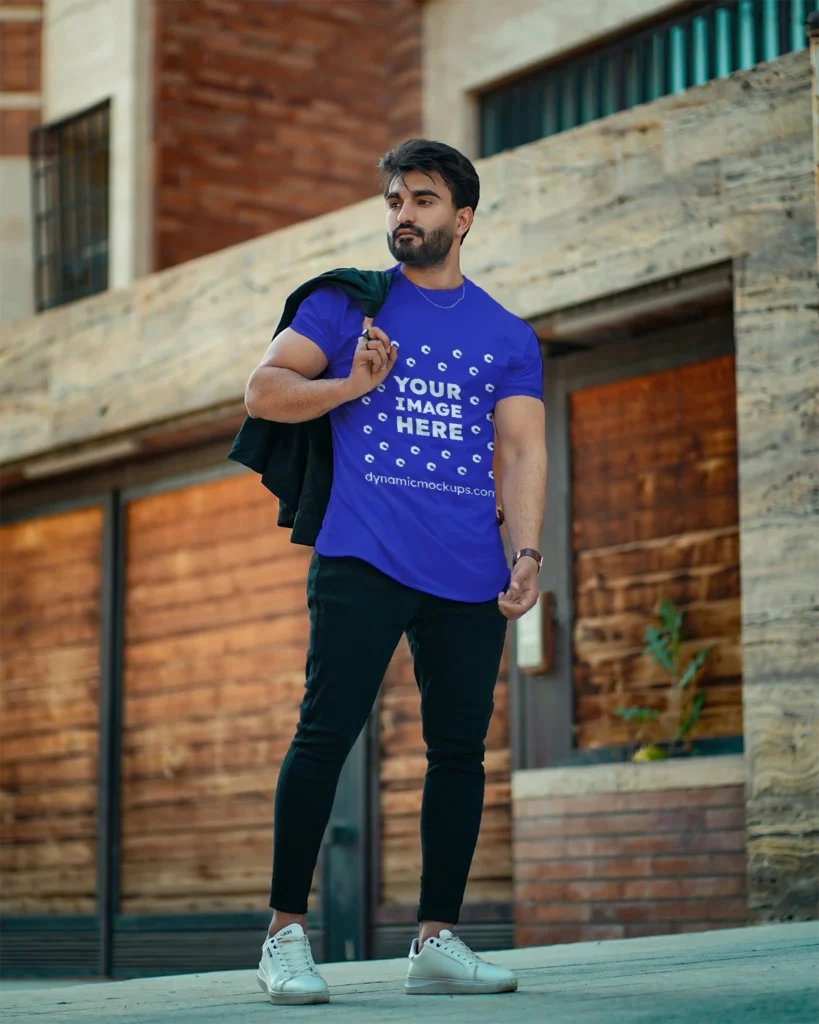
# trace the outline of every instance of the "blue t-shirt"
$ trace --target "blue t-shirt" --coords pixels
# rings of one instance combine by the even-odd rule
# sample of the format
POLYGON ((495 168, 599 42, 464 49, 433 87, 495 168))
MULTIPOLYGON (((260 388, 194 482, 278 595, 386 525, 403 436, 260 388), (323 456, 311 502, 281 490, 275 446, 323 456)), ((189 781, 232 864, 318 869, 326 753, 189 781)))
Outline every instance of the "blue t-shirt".
MULTIPOLYGON (((538 341, 531 327, 505 309, 471 281, 453 291, 419 289, 396 268, 387 301, 374 321, 398 346, 398 360, 384 383, 367 395, 331 410, 334 462, 331 497, 315 547, 324 556, 350 556, 364 560, 402 584, 440 597, 467 602, 488 601, 497 595, 509 580, 506 558, 497 521, 492 459, 494 447, 493 408, 503 398, 522 395, 542 399, 542 363, 538 341)), ((303 301, 291 327, 317 344, 328 359, 327 378, 348 377, 364 319, 360 307, 338 287, 319 288, 303 301)))

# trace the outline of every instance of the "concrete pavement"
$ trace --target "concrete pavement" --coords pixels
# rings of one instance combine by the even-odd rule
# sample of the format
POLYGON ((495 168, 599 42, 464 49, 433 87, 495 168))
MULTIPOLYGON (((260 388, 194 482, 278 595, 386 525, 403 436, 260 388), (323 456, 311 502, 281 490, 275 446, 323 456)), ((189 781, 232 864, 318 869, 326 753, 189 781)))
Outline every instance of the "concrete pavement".
POLYGON ((407 997, 403 992, 404 960, 321 965, 333 995, 330 1006, 273 1007, 256 986, 254 971, 223 972, 22 991, 0 991, 0 1005, 4 1022, 42 1020, 51 1024, 198 1024, 284 1021, 380 1024, 395 1022, 469 1024, 725 1024, 818 1024, 819 1012, 819 924, 809 923, 503 951, 486 956, 520 972, 520 990, 510 995, 458 997, 445 996, 407 997))

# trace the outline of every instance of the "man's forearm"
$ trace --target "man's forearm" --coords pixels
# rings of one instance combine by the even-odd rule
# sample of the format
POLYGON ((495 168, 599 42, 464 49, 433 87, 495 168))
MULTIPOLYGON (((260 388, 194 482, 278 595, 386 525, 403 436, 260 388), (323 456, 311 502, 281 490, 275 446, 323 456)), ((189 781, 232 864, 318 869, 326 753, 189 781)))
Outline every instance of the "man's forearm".
POLYGON ((539 550, 545 512, 547 471, 547 459, 544 447, 504 456, 502 451, 502 501, 506 525, 513 550, 530 547, 539 550))
POLYGON ((277 367, 260 367, 250 376, 244 400, 250 417, 285 423, 305 422, 319 417, 351 399, 349 380, 344 378, 310 380, 295 371, 277 367))

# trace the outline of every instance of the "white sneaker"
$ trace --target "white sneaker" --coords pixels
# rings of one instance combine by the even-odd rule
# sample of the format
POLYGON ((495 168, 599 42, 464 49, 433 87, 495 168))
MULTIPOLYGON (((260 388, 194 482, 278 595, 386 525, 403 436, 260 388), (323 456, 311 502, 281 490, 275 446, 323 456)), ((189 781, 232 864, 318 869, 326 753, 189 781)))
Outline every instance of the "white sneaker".
POLYGON ((405 989, 408 994, 483 994, 513 992, 518 988, 518 979, 511 971, 489 963, 476 956, 464 942, 447 929, 442 929, 439 936, 428 938, 419 951, 418 938, 414 939, 409 954, 409 966, 405 989))
POLYGON ((317 969, 312 956, 310 943, 301 926, 295 923, 281 930, 275 935, 266 939, 262 948, 262 955, 257 974, 257 981, 272 1003, 292 1005, 327 1003, 330 999, 329 989, 317 969))

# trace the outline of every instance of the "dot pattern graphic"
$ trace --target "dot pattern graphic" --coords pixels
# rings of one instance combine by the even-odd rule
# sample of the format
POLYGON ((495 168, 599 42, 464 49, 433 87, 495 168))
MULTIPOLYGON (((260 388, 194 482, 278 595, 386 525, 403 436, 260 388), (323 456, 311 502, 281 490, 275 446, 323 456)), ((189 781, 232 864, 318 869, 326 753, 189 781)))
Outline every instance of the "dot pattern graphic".
MULTIPOLYGON (((494 452, 494 441, 485 439, 484 420, 491 424, 497 375, 493 353, 474 353, 471 358, 481 360, 475 365, 459 366, 437 357, 434 343, 420 345, 413 356, 399 360, 392 374, 370 394, 361 398, 364 407, 378 401, 370 414, 373 420, 363 426, 364 434, 372 439, 374 447, 363 456, 368 465, 381 461, 380 453, 390 453, 390 463, 383 468, 386 475, 398 471, 411 472, 413 476, 446 478, 452 474, 469 486, 471 476, 475 488, 485 489, 494 476, 492 469, 481 468, 479 477, 475 475, 487 455, 474 450, 477 442, 485 454, 494 452), (415 463, 410 459, 424 455, 424 459, 415 463)), ((464 349, 447 349, 454 361, 464 360, 464 349)))

